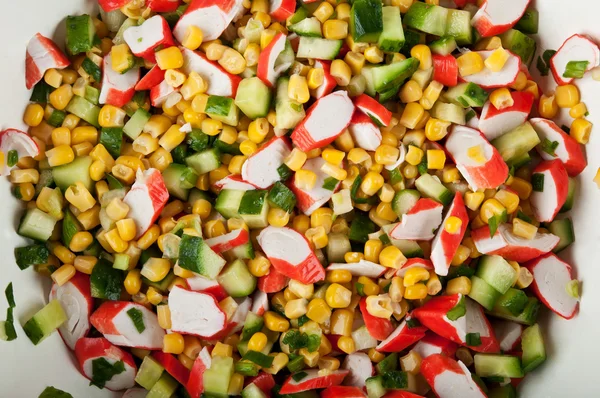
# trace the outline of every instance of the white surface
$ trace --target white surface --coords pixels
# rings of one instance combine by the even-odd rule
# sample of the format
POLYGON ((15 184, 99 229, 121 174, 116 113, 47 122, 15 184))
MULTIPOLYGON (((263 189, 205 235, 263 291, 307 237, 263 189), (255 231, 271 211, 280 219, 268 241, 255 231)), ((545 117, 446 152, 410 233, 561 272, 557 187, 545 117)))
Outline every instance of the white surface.
MULTIPOLYGON (((592 397, 600 395, 600 387, 597 382, 597 359, 600 355, 597 335, 600 325, 600 290, 592 287, 600 282, 600 268, 595 262, 600 236, 598 225, 600 210, 598 203, 600 192, 592 181, 600 162, 600 132, 596 128, 587 147, 589 166, 577 179, 580 184, 577 201, 573 214, 577 243, 560 254, 574 266, 574 276, 583 280, 583 297, 579 314, 569 322, 543 309, 542 329, 547 342, 548 360, 520 385, 521 396, 527 398, 563 397, 567 396, 592 397)), ((0 23, 6 36, 0 54, 0 80, 3 96, 0 112, 1 127, 24 128, 21 117, 29 96, 24 83, 24 59, 26 43, 37 32, 52 37, 64 36, 64 17, 68 14, 92 11, 93 3, 82 0, 36 0, 19 2, 0 0, 6 11, 0 15, 0 23)), ((16 324, 18 339, 12 342, 0 342, 0 352, 3 359, 0 363, 0 395, 22 398, 37 397, 48 384, 67 391, 77 397, 119 397, 120 394, 87 386, 89 382, 76 370, 74 360, 56 333, 35 347, 28 340, 21 327, 16 324)), ((13 260, 13 248, 26 242, 13 231, 20 215, 16 212, 19 205, 9 194, 10 185, 5 178, 0 178, 0 190, 3 201, 0 207, 0 219, 4 220, 0 235, 0 249, 4 257, 0 279, 1 291, 12 280, 15 290, 17 324, 22 322, 42 307, 46 300, 50 285, 46 279, 46 285, 32 270, 20 271, 13 260)), ((600 40, 600 26, 597 20, 600 10, 600 3, 589 0, 572 0, 567 3, 559 0, 538 1, 537 7, 541 14, 541 34, 537 38, 540 52, 548 48, 557 49, 563 41, 574 33, 586 33, 600 40)), ((600 82, 594 82, 588 74, 585 79, 577 83, 581 88, 593 122, 600 124, 600 82)), ((4 318, 7 304, 5 298, 0 297, 0 317, 4 318)), ((550 75, 546 80, 553 81, 550 75)))

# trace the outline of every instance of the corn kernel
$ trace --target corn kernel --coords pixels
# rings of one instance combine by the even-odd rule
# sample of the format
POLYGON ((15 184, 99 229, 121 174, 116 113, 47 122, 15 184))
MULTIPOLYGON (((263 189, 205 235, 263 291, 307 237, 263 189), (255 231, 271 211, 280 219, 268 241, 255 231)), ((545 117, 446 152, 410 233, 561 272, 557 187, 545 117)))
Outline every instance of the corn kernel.
POLYGON ((184 61, 183 56, 180 49, 176 46, 172 46, 158 51, 155 53, 157 65, 163 70, 180 68, 184 65, 184 61))
POLYGON ((510 57, 510 54, 504 48, 500 47, 493 51, 493 52, 485 61, 485 66, 493 72, 500 72, 504 67, 506 63, 510 57))
POLYGON ((571 125, 570 135, 579 143, 584 145, 588 143, 591 132, 593 126, 592 123, 587 120, 582 118, 577 118, 579 119, 575 119, 571 125))
POLYGON ((556 87, 556 99, 557 105, 561 108, 571 108, 575 106, 580 103, 580 95, 579 90, 576 85, 570 84, 565 85, 556 87))
POLYGON ((500 88, 495 90, 491 93, 489 98, 491 103, 496 109, 501 110, 510 107, 514 105, 514 101, 509 90, 506 88, 500 88))
POLYGON ((471 51, 464 54, 457 58, 457 62, 459 70, 460 76, 467 76, 475 74, 481 72, 484 68, 484 62, 480 54, 473 51, 471 51))
POLYGON ((466 295, 470 293, 471 287, 471 281, 467 276, 462 276, 449 280, 446 289, 446 294, 450 295, 455 294, 461 294, 466 295))
POLYGON ((421 70, 427 70, 432 67, 432 57, 430 48, 428 46, 421 44, 417 44, 416 46, 412 47, 410 52, 412 57, 416 58, 420 61, 419 68, 421 70))

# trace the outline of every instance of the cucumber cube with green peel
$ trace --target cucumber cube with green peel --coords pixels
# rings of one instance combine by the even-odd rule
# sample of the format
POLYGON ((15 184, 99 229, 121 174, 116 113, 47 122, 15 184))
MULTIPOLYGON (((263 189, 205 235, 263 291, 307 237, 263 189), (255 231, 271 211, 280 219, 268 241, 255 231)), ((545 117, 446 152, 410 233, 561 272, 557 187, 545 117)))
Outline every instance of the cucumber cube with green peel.
POLYGON ((448 13, 448 9, 438 6, 421 2, 414 2, 404 17, 404 22, 406 26, 427 33, 438 36, 445 36, 447 29, 448 13))
POLYGON ((39 311, 29 320, 23 326, 24 331, 34 345, 38 344, 46 338, 66 321, 67 317, 59 301, 55 299, 49 302, 46 306, 39 311))
POLYGON ((92 18, 88 15, 85 14, 80 16, 68 16, 66 19, 66 47, 69 53, 75 55, 81 53, 90 51, 92 49, 96 31, 92 18))
POLYGON ((500 36, 502 41, 502 46, 516 55, 520 57, 523 63, 529 66, 534 58, 537 48, 536 41, 520 31, 515 29, 511 29, 500 36))
POLYGON ((377 42, 379 37, 383 30, 382 2, 379 0, 355 0, 352 6, 350 14, 350 32, 354 41, 359 42, 368 42, 373 43, 377 42))
POLYGON ((252 119, 255 119, 267 116, 271 101, 271 90, 257 77, 242 79, 238 87, 235 100, 235 105, 247 116, 252 119))

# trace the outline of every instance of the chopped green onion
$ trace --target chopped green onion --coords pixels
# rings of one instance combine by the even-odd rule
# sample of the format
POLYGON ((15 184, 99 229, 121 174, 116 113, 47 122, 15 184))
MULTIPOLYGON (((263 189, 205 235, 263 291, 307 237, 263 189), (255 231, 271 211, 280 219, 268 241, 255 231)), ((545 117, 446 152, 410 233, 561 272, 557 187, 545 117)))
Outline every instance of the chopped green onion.
POLYGON ((340 181, 332 177, 328 177, 328 178, 324 180, 322 187, 324 189, 330 190, 331 191, 335 190, 336 187, 339 182, 340 181))
POLYGON ((250 361, 264 368, 268 368, 271 367, 274 359, 275 358, 257 351, 249 350, 243 357, 243 359, 250 361))
POLYGON ((531 180, 533 191, 538 192, 543 192, 544 188, 544 174, 540 173, 536 173, 532 175, 531 180))
POLYGON ((382 384, 384 388, 391 389, 404 389, 408 387, 408 382, 407 373, 403 371, 387 371, 382 376, 382 384))
POLYGON ((446 313, 446 317, 451 321, 455 321, 466 315, 466 307, 464 295, 457 304, 451 309, 446 313))
POLYGON ((566 289, 567 293, 572 297, 576 299, 580 299, 579 285, 579 281, 577 280, 572 280, 567 284, 566 289))
POLYGON ((550 141, 549 139, 545 138, 544 139, 541 144, 541 147, 544 152, 554 157, 556 157, 555 151, 559 145, 559 141, 550 141))
POLYGON ((8 167, 12 167, 16 165, 17 164, 19 159, 18 154, 19 153, 15 150, 9 150, 7 156, 7 165, 8 167))
POLYGON ((12 282, 10 282, 7 287, 5 291, 5 293, 8 303, 11 308, 16 306, 14 298, 13 286, 12 282))
POLYGON ((131 308, 127 311, 127 315, 129 316, 133 323, 136 329, 140 334, 144 332, 145 328, 145 326, 142 313, 139 309, 135 308, 131 308))
POLYGON ((569 61, 566 66, 565 72, 563 73, 563 77, 568 78, 583 78, 584 75, 589 64, 589 61, 569 61))
POLYGON ((111 380, 114 375, 117 375, 125 371, 125 367, 122 360, 114 363, 115 364, 111 364, 103 357, 92 360, 92 377, 90 385, 94 385, 102 389, 105 386, 106 382, 111 380))
POLYGON ((51 386, 48 386, 39 396, 38 398, 72 398, 74 397, 70 394, 66 392, 51 386))
POLYGON ((466 343, 467 345, 475 347, 476 346, 480 346, 482 342, 481 343, 480 333, 467 333, 466 338, 466 343))
POLYGON ((307 372, 299 372, 292 375, 292 379, 297 382, 298 382, 305 378, 308 374, 307 372))

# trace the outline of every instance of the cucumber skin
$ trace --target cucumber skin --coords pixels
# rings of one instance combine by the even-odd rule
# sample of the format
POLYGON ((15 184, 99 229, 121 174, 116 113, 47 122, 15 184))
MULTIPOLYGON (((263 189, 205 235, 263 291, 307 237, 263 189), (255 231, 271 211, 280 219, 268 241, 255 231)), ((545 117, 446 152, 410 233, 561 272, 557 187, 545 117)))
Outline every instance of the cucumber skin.
POLYGON ((255 119, 267 116, 272 98, 270 89, 257 77, 250 77, 252 78, 243 79, 240 83, 236 94, 235 103, 240 110, 247 116, 252 119, 255 119))
POLYGON ((248 296, 256 289, 257 279, 249 271, 243 260, 236 260, 225 267, 221 272, 217 278, 217 280, 221 286, 225 289, 230 296, 235 298, 248 296))
POLYGON ((522 334, 522 344, 523 355, 522 359, 524 372, 527 373, 533 370, 542 364, 546 359, 546 354, 544 341, 538 324, 536 324, 524 330, 522 334), (541 345, 538 347, 532 347, 532 345, 541 345), (538 352, 532 352, 531 348, 538 352))
POLYGON ((521 58, 522 62, 528 66, 531 64, 537 49, 537 45, 536 41, 519 31, 514 29, 511 29, 501 35, 502 44, 504 48, 508 49, 521 58))
POLYGON ((404 22, 406 26, 415 29, 434 35, 439 36, 445 35, 447 26, 448 10, 442 7, 415 1, 404 16, 404 22), (433 20, 429 21, 433 17, 437 17, 437 21, 433 20))
POLYGON ((74 158, 76 159, 70 163, 60 166, 52 168, 53 178, 55 183, 64 193, 71 185, 75 185, 76 182, 82 182, 88 191, 93 192, 93 182, 89 174, 89 168, 94 160, 88 156, 74 158))
POLYGON ((383 29, 382 2, 377 0, 356 0, 351 8, 350 19, 350 32, 355 42, 377 42, 380 34, 382 33, 383 29))
POLYGON ((553 234, 559 236, 560 240, 557 246, 553 250, 554 253, 558 253, 570 245, 575 241, 575 237, 572 222, 570 218, 563 218, 565 219, 555 220, 550 223, 548 227, 549 231, 553 234))
POLYGON ((23 329, 34 345, 38 344, 51 334, 54 330, 61 326, 67 319, 66 315, 61 305, 57 299, 52 300, 23 325, 23 329))
POLYGON ((501 294, 488 284, 482 279, 476 276, 471 276, 471 283, 472 287, 468 296, 480 304, 488 310, 492 310, 497 300, 501 294))
POLYGON ((475 354, 474 359, 476 374, 481 377, 499 377, 520 378, 524 376, 524 373, 522 368, 520 359, 516 356, 489 354, 475 354), (489 368, 498 368, 493 370, 489 368))
POLYGON ((383 30, 378 40, 378 45, 381 50, 385 52, 399 52, 405 44, 405 39, 401 19, 400 12, 398 7, 388 6, 390 7, 383 7, 382 11, 383 23, 383 30))

